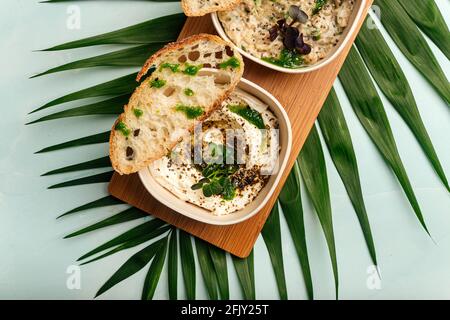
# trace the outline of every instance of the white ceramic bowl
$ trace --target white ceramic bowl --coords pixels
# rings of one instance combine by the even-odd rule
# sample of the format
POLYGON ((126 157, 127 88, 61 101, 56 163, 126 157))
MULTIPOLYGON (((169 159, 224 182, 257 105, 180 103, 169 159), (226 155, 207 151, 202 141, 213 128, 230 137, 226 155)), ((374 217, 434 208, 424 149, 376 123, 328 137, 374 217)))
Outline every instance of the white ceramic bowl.
MULTIPOLYGON (((284 68, 265 61, 252 55, 238 47, 233 45, 243 56, 261 65, 274 70, 286 73, 300 74, 315 71, 327 65, 335 59, 339 55, 350 40, 352 35, 356 32, 358 22, 362 19, 363 12, 368 0, 356 0, 355 6, 350 21, 349 26, 347 27, 342 35, 340 42, 332 49, 326 58, 315 64, 295 69, 284 68)), ((226 34, 216 12, 211 14, 213 24, 218 34, 226 41, 233 43, 226 34)))
POLYGON ((254 200, 243 209, 227 215, 217 216, 207 210, 182 200, 160 185, 153 177, 148 168, 139 171, 139 175, 142 182, 149 193, 157 200, 166 206, 177 212, 195 220, 210 224, 219 225, 228 225, 238 223, 250 218, 259 212, 265 205, 273 193, 280 180, 281 176, 285 170, 291 150, 292 140, 292 134, 290 122, 287 114, 284 109, 274 96, 259 86, 245 79, 241 79, 237 87, 246 92, 254 96, 269 106, 270 109, 278 119, 279 123, 279 138, 281 150, 279 156, 279 169, 277 173, 271 176, 265 186, 254 200))

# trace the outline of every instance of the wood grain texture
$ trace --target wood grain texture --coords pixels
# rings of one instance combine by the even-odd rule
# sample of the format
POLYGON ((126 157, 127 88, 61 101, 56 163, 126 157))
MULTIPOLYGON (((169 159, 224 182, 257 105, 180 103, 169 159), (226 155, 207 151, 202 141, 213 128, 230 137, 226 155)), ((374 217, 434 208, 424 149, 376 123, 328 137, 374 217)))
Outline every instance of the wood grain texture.
MULTIPOLYGON (((175 212, 161 204, 148 193, 142 184, 137 174, 122 176, 114 174, 109 186, 109 191, 112 195, 181 229, 239 257, 247 257, 250 253, 296 159, 312 127, 346 57, 356 35, 355 33, 350 43, 336 60, 320 70, 304 75, 283 74, 260 66, 246 59, 244 78, 250 80, 261 86, 273 94, 285 108, 291 121, 293 134, 293 143, 292 150, 287 167, 275 192, 264 209, 250 219, 238 224, 229 226, 215 226, 195 221, 175 212)), ((202 33, 215 33, 210 17, 206 16, 198 18, 188 18, 179 38, 184 38, 193 34, 202 33)), ((372 1, 370 1, 366 9, 364 17, 372 1)), ((358 30, 364 21, 359 21, 358 30)))

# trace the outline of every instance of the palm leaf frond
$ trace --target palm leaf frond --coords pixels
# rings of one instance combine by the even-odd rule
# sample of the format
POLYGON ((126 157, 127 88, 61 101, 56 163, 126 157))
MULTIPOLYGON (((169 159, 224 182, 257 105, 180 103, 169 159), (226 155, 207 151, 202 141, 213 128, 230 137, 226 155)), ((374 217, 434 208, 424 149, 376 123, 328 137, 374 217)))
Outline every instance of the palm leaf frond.
POLYGON ((148 57, 164 46, 166 42, 156 43, 139 46, 125 49, 93 57, 71 62, 48 70, 33 76, 30 78, 34 78, 54 73, 71 70, 98 67, 138 67, 142 66, 148 57))
POLYGON ((165 225, 165 223, 158 219, 152 219, 133 228, 125 232, 103 244, 90 251, 76 260, 79 261, 84 260, 96 254, 125 243, 139 238, 153 232, 158 229, 165 225))
POLYGON ((288 177, 278 198, 292 238, 300 263, 308 297, 310 300, 314 299, 313 285, 312 280, 307 247, 303 212, 300 185, 300 173, 297 161, 296 162, 288 177))
POLYGON ((94 297, 97 297, 105 292, 120 282, 126 279, 145 267, 155 255, 163 244, 166 239, 163 239, 151 244, 145 248, 139 251, 132 256, 112 275, 98 291, 94 297))
POLYGON ((96 208, 114 205, 124 204, 125 203, 115 197, 109 196, 105 196, 105 197, 98 199, 83 205, 77 207, 64 213, 57 217, 57 219, 75 213, 79 212, 96 208))
POLYGON ((218 291, 218 286, 216 273, 212 259, 208 249, 208 244, 199 238, 195 238, 195 242, 198 261, 203 278, 208 294, 209 298, 212 300, 216 300, 219 298, 218 291))
POLYGON ((448 26, 434 0, 399 0, 400 3, 417 26, 435 43, 446 56, 450 60, 450 34, 448 26))
POLYGON ((109 156, 104 156, 106 157, 103 157, 72 165, 53 170, 47 172, 41 175, 42 176, 47 176, 57 174, 72 172, 85 170, 92 169, 102 168, 107 167, 111 167, 111 164, 109 156))
POLYGON ((389 100, 411 130, 446 188, 450 191, 449 184, 435 150, 422 120, 415 100, 407 79, 389 47, 379 30, 375 29, 362 28, 356 40, 356 45, 368 68, 381 90, 389 100))
POLYGON ((178 231, 174 228, 170 236, 170 239, 168 255, 168 284, 169 298, 172 300, 177 300, 178 294, 178 235, 177 237, 178 231))
POLYGON ((216 273, 218 282, 220 297, 224 300, 229 300, 229 289, 228 274, 226 254, 223 250, 209 244, 209 251, 216 273))
POLYGON ((280 299, 287 300, 288 298, 286 282, 284 268, 281 236, 280 221, 279 214, 278 203, 276 203, 273 208, 271 213, 268 218, 262 230, 262 235, 268 251, 272 264, 278 288, 280 299))
POLYGON ((240 285, 242 290, 243 296, 245 300, 255 300, 256 298, 255 280, 254 269, 254 254, 252 249, 250 255, 246 258, 242 259, 232 255, 232 260, 237 274, 240 285))
POLYGON ((398 1, 379 0, 375 0, 375 4, 379 6, 382 13, 382 17, 381 21, 384 26, 400 50, 416 68, 430 83, 437 91, 446 102, 450 106, 450 85, 443 71, 427 43, 424 37, 398 1))
POLYGON ((335 285, 336 299, 338 298, 339 283, 338 270, 335 241, 333 227, 328 180, 326 170, 325 160, 318 132, 314 125, 307 139, 299 156, 299 163, 300 169, 308 194, 311 199, 324 233, 328 247, 332 265, 335 285))
POLYGON ((111 32, 83 39, 70 42, 42 50, 45 51, 51 51, 64 50, 98 45, 113 44, 146 44, 153 43, 168 42, 176 40, 185 21, 186 17, 180 13, 157 18, 128 27, 111 32))
POLYGON ((132 248, 149 241, 153 239, 166 233, 171 230, 171 226, 166 225, 162 227, 146 234, 138 238, 133 239, 126 242, 96 257, 86 261, 85 261, 79 265, 85 265, 102 259, 119 252, 128 249, 132 248))
POLYGON ((132 207, 105 219, 87 227, 83 228, 64 237, 66 239, 74 237, 94 231, 103 228, 114 225, 119 224, 146 217, 148 217, 148 214, 136 208, 132 207))
POLYGON ((48 189, 54 189, 67 187, 99 183, 105 183, 110 181, 114 172, 110 171, 106 172, 77 179, 67 181, 49 186, 48 189))
POLYGON ((374 264, 377 265, 377 260, 375 247, 363 197, 360 180, 357 162, 353 147, 352 141, 348 127, 337 96, 333 88, 330 93, 318 117, 320 128, 334 164, 343 182, 356 213, 365 238, 370 255, 374 264))
POLYGON ((54 106, 68 102, 89 98, 108 96, 122 96, 130 93, 135 89, 138 84, 136 80, 137 73, 133 73, 128 75, 120 77, 110 81, 87 88, 73 93, 68 94, 59 98, 55 99, 48 103, 34 110, 29 113, 32 113, 54 106))
POLYGON ((381 100, 366 68, 362 59, 354 47, 352 48, 340 72, 339 77, 352 106, 359 120, 380 152, 383 157, 393 170, 396 175, 406 194, 422 227, 428 232, 422 213, 407 174, 400 157, 390 125, 381 100))
POLYGON ((195 261, 192 244, 191 236, 185 232, 180 230, 179 235, 179 242, 181 263, 184 282, 185 286, 186 294, 187 299, 192 300, 196 299, 196 272, 195 261))
POLYGON ((144 281, 144 285, 141 298, 144 300, 152 300, 164 265, 167 249, 168 237, 165 237, 162 245, 159 246, 159 248, 155 254, 144 281))
POLYGON ((90 104, 72 108, 45 116, 33 121, 28 122, 27 125, 52 120, 60 119, 64 118, 84 116, 95 115, 115 115, 119 114, 123 112, 123 107, 128 103, 131 93, 129 93, 124 95, 108 99, 90 104))
POLYGON ((62 143, 58 144, 48 147, 42 149, 34 153, 42 153, 59 150, 68 148, 88 145, 108 142, 109 141, 110 131, 106 131, 108 132, 104 132, 72 140, 62 143))

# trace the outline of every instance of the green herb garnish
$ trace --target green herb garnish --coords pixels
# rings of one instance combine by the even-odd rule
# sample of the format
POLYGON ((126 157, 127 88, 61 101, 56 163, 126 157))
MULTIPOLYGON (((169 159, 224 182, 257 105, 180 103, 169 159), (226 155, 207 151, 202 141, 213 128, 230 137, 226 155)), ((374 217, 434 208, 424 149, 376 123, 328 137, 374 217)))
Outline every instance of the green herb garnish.
POLYGON ((289 50, 285 48, 281 52, 279 57, 277 58, 272 57, 266 58, 262 58, 262 60, 266 61, 273 64, 286 68, 292 68, 290 69, 298 68, 303 66, 304 61, 300 54, 299 54, 293 50, 289 50))
POLYGON ((236 194, 236 189, 231 180, 229 177, 228 177, 223 180, 223 184, 222 186, 223 190, 222 191, 222 195, 224 200, 231 200, 235 198, 236 194))
POLYGON ((126 138, 130 133, 132 131, 128 128, 124 122, 120 121, 115 126, 115 130, 116 130, 120 131, 126 138))
POLYGON ((184 94, 187 96, 192 96, 194 95, 194 91, 192 89, 188 88, 187 87, 184 91, 184 94))
POLYGON ((143 111, 142 110, 137 108, 133 108, 133 112, 136 117, 138 118, 142 116, 143 115, 143 111))
MULTIPOLYGON (((231 200, 235 197, 236 193, 236 189, 231 179, 231 175, 235 173, 237 169, 237 166, 228 164, 223 164, 211 163, 206 165, 202 170, 203 177, 200 181, 190 187, 193 190, 197 190, 201 189, 205 197, 210 197, 214 195, 221 195, 224 200, 231 200)), ((221 148, 225 148, 223 145, 221 148)))
POLYGON ((160 66, 160 70, 168 68, 169 69, 173 72, 175 73, 179 71, 179 67, 180 65, 178 64, 164 63, 160 66))
POLYGON ((320 40, 321 38, 321 33, 319 29, 315 29, 311 34, 313 40, 316 41, 320 40))
POLYGON ((222 69, 224 69, 228 67, 234 68, 238 68, 240 65, 240 64, 239 60, 235 57, 232 57, 226 61, 223 62, 219 64, 219 68, 222 69))
POLYGON ((199 71, 202 67, 201 65, 197 66, 191 65, 187 65, 183 72, 183 73, 191 76, 195 76, 199 71))
POLYGON ((249 122, 254 125, 259 129, 265 129, 265 125, 262 117, 260 113, 249 106, 247 105, 227 105, 228 109, 233 112, 237 114, 249 122))
POLYGON ((204 111, 202 107, 196 106, 188 106, 180 104, 178 104, 175 108, 175 110, 181 112, 185 113, 186 117, 189 119, 195 119, 204 114, 204 111))
POLYGON ((210 197, 214 195, 219 195, 222 193, 223 189, 223 187, 218 180, 214 180, 209 183, 203 185, 202 188, 203 193, 205 197, 210 197))
POLYGON ((314 15, 320 12, 328 1, 329 0, 315 0, 315 6, 312 12, 314 15))
POLYGON ((150 82, 150 87, 155 88, 159 88, 163 87, 166 83, 166 81, 158 78, 155 79, 150 82))

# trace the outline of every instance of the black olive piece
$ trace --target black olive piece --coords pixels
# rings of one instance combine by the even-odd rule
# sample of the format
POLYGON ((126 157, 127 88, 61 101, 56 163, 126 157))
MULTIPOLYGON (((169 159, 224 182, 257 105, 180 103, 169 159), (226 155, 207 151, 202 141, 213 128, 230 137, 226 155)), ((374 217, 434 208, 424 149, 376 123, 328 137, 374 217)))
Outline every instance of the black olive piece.
POLYGON ((286 24, 286 19, 281 19, 277 21, 277 24, 280 30, 285 31, 286 27, 287 27, 286 24))
POLYGON ((269 37, 270 41, 274 41, 278 36, 278 28, 277 26, 273 26, 273 27, 269 29, 269 37))
POLYGON ((234 56, 234 53, 230 46, 226 46, 225 48, 226 54, 230 57, 234 56))
POLYGON ((131 160, 133 156, 134 152, 134 150, 130 147, 128 146, 126 150, 126 156, 128 160, 131 160))
POLYGON ((295 43, 295 47, 298 53, 303 54, 301 55, 306 55, 310 53, 311 53, 312 49, 311 46, 305 43, 304 42, 303 38, 303 34, 299 34, 301 35, 296 39, 295 43))
POLYGON ((288 27, 286 30, 286 31, 283 42, 285 47, 290 50, 294 49, 296 44, 296 40, 299 36, 299 30, 296 28, 292 27, 288 27))
POLYGON ((140 130, 141 129, 136 129, 135 131, 134 129, 133 136, 135 137, 139 136, 140 130))

